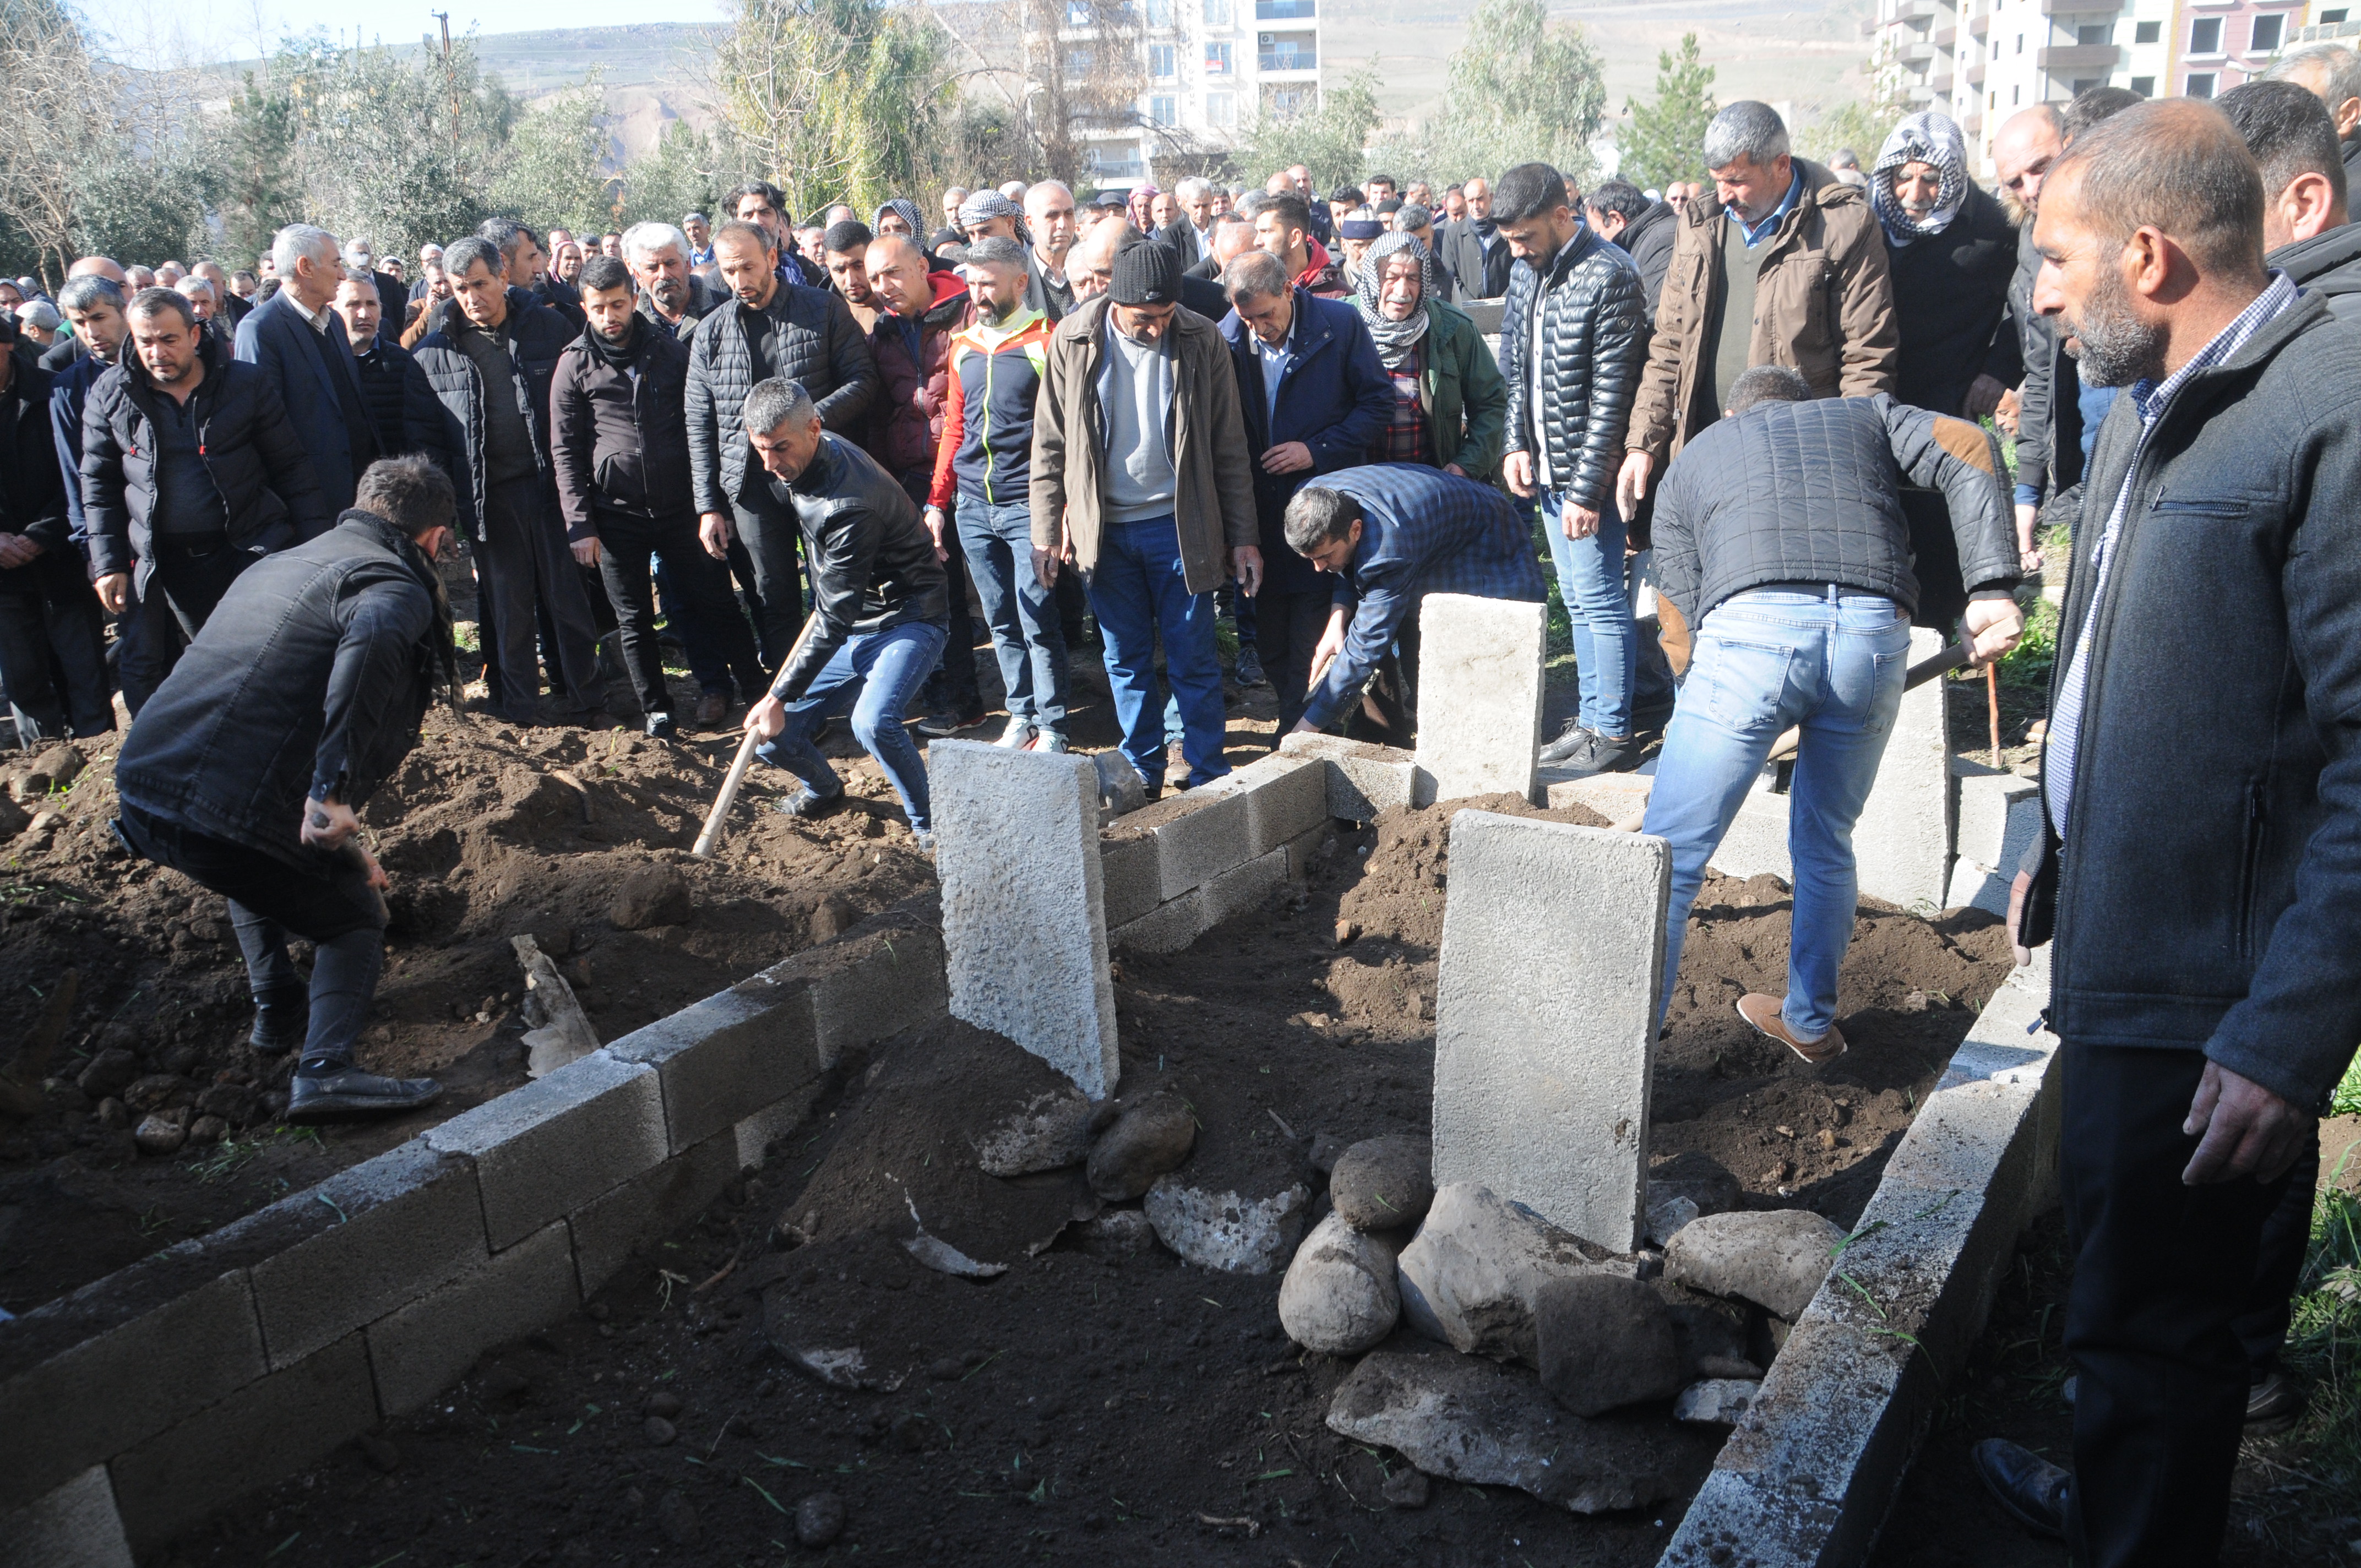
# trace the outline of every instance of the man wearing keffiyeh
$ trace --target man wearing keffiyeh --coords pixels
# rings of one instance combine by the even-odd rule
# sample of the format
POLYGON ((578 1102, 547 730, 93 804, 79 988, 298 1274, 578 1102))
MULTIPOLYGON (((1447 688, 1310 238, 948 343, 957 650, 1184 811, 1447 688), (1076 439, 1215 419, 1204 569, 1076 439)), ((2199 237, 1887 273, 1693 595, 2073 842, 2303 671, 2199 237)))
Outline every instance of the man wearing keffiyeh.
POLYGON ((1931 111, 1907 115, 1887 138, 1869 175, 1869 194, 1884 237, 1900 338, 1894 394, 1902 401, 1946 415, 1977 417, 1989 413, 2023 374, 2017 334, 2002 329, 2016 255, 2016 235, 1999 203, 1969 178, 1962 132, 1948 115, 1931 111))
POLYGON ((1394 393, 1389 422, 1370 449, 1371 462, 1418 462, 1463 477, 1488 480, 1497 473, 1506 420, 1506 390, 1497 365, 1470 317, 1439 296, 1439 270, 1424 245, 1411 233, 1396 233, 1372 242, 1358 275, 1356 302, 1373 339, 1394 393))

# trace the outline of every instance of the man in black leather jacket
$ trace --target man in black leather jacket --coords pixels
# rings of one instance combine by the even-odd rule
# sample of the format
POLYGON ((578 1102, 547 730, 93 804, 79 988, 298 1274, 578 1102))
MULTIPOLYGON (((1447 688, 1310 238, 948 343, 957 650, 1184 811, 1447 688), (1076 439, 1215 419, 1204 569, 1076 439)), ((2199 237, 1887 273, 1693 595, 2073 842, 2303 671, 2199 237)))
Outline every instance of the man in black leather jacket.
POLYGON ((264 1055, 302 1048, 290 1090, 289 1121, 309 1124, 425 1106, 441 1092, 434 1080, 394 1080, 362 1071, 353 1055, 381 972, 387 875, 365 846, 356 813, 414 746, 435 686, 454 682, 451 620, 431 557, 449 544, 455 501, 449 479, 430 460, 416 455, 374 463, 358 482, 355 508, 313 541, 262 559, 239 577, 127 735, 115 768, 120 834, 128 849, 225 897, 258 1009, 251 1042, 264 1055), (291 933, 316 945, 308 991, 286 948, 291 933))
POLYGON ((930 534, 906 491, 856 444, 824 429, 820 414, 802 385, 774 378, 755 385, 742 403, 742 428, 766 474, 781 483, 799 525, 816 605, 769 694, 746 715, 745 729, 765 738, 758 754, 798 776, 803 787, 779 807, 797 818, 821 817, 841 806, 844 786, 812 742, 826 719, 850 710, 852 732, 892 780, 922 850, 933 850, 928 782, 922 759, 903 721, 912 698, 940 656, 948 628, 948 583, 930 534))

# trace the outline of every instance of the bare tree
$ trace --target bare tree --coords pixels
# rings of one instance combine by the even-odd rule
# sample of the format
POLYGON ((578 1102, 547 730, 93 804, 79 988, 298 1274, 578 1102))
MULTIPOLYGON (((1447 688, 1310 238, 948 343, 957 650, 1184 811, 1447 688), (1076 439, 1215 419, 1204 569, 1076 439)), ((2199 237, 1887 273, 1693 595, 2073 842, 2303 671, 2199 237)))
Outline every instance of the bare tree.
POLYGON ((109 111, 118 89, 113 72, 92 56, 77 21, 57 0, 0 0, 0 216, 16 223, 34 244, 44 280, 53 286, 75 256, 77 184, 73 174, 93 149, 114 147, 118 130, 109 111))

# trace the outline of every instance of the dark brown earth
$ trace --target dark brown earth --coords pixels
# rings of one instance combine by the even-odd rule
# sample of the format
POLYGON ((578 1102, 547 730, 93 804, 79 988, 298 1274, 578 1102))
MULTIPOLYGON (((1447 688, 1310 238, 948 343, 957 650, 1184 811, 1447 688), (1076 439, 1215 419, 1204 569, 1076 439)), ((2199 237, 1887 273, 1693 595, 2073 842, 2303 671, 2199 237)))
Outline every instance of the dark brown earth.
MULTIPOLYGON (((1055 1080, 998 1039, 961 1025, 917 1028, 843 1065, 814 1118, 773 1147, 768 1168, 652 1249, 582 1314, 491 1357, 434 1408, 194 1531, 161 1560, 175 1564, 726 1563, 822 1558, 796 1545, 791 1514, 807 1495, 829 1491, 846 1505, 845 1532, 825 1559, 967 1563, 1503 1564, 1653 1563, 1677 1519, 1678 1503, 1659 1511, 1580 1519, 1520 1493, 1436 1483, 1423 1508, 1389 1507, 1380 1488, 1402 1462, 1333 1437, 1323 1424, 1348 1362, 1297 1353, 1279 1329, 1276 1277, 1214 1275, 1158 1250, 1097 1256, 1062 1223, 1092 1206, 1071 1172, 1009 1182, 973 1170, 971 1139, 1055 1080), (877 1387, 829 1388, 784 1364, 772 1340, 858 1345, 877 1387), (1003 1276, 979 1284, 928 1270, 900 1245, 921 1223, 1003 1276), (643 1426, 653 1399, 677 1433, 657 1443, 643 1426)), ((1435 947, 1448 870, 1443 831, 1456 804, 1532 813, 1507 797, 1449 805, 1343 833, 1308 883, 1171 955, 1117 955, 1126 1100, 1169 1090, 1188 1101, 1202 1128, 1189 1170, 1198 1177, 1317 1181, 1310 1147, 1429 1125, 1435 947), (1362 930, 1336 947, 1339 918, 1362 930)), ((2005 970, 1994 925, 1982 915, 1928 922, 1869 909, 1843 979, 1852 1051, 1830 1069, 1758 1050, 1728 1025, 1736 987, 1775 985, 1784 971, 1786 905, 1775 883, 1718 882, 1709 886, 1686 963, 1657 1086, 1660 1153, 1700 1149, 1730 1164, 1760 1207, 1805 1204, 1849 1223, 1921 1093, 2005 970)), ((1716 1444, 1700 1433, 1692 1479, 1700 1479, 1716 1444)))

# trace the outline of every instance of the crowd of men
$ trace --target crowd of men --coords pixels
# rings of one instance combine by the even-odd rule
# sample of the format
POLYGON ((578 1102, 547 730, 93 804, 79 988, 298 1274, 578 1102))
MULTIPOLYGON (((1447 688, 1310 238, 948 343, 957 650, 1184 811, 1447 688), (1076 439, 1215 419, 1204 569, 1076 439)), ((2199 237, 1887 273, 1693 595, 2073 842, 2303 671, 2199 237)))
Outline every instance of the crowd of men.
POLYGON ((774 185, 741 185, 710 215, 583 236, 505 217, 403 262, 308 225, 287 227, 250 272, 82 258, 54 294, 1 282, 0 671, 22 740, 108 730, 115 690, 136 719, 116 769, 126 845, 228 895, 257 998, 257 1048, 301 1051, 293 1113, 312 1118, 403 1109, 437 1092, 354 1064, 385 915, 354 811, 408 749, 434 691, 458 689, 446 596, 455 539, 469 558, 489 710, 516 724, 606 721, 604 641, 650 735, 741 720, 797 786, 781 808, 807 818, 838 808, 845 787, 816 742, 840 716, 888 776, 922 848, 932 833, 921 736, 982 725, 972 605, 1000 667, 1006 746, 1068 747, 1073 650, 1094 622, 1125 756, 1149 785, 1202 786, 1229 770, 1218 617, 1235 618, 1236 683, 1275 687, 1282 733, 1337 727, 1405 744, 1415 729, 1418 603, 1434 591, 1543 600, 1552 573, 1572 630, 1580 705, 1543 757, 1576 774, 1633 766, 1645 730, 1665 729, 1646 823, 1675 850, 1666 988, 1702 871, 1781 733, 1800 730, 1791 796, 1796 926, 1786 995, 1744 997, 1741 1014, 1808 1064, 1841 1055, 1835 983, 1856 905, 1850 839, 1903 689, 1909 626, 1959 627, 1979 662, 2014 646, 2046 519, 2073 540, 2042 773, 2045 828, 2016 883, 2012 935, 2053 943, 2051 1025, 2065 1042, 2064 1188, 2077 1260, 2064 1333, 2079 1371, 2072 1473, 2004 1442, 1978 1448, 1980 1474, 2012 1514, 2103 1565, 2212 1562, 2240 1431, 2301 1407, 2276 1357, 2306 1235, 2321 1111, 2361 1034, 2361 546, 2346 499, 2361 484, 2361 244, 2346 179, 2361 134, 2361 56, 2323 45, 2209 104, 2102 89, 2019 112, 1997 129, 1998 192, 1976 185, 1959 126, 1932 111, 1903 119, 1871 162, 1803 159, 1767 105, 1724 106, 1697 149, 1709 181, 1579 190, 1539 162, 1441 190, 1380 174, 1318 199, 1301 166, 1252 192, 1196 178, 1078 196, 1057 181, 943 193, 939 226, 909 198, 798 223, 774 185), (664 641, 677 641, 697 696, 678 713, 664 641), (1978 418, 2015 434, 2015 496, 1978 418), (1504 300, 1496 347, 1460 302, 1504 300), (317 945, 308 992, 287 957, 291 933, 317 945), (1636 585, 1653 573, 1658 614, 1634 616, 1636 585))

